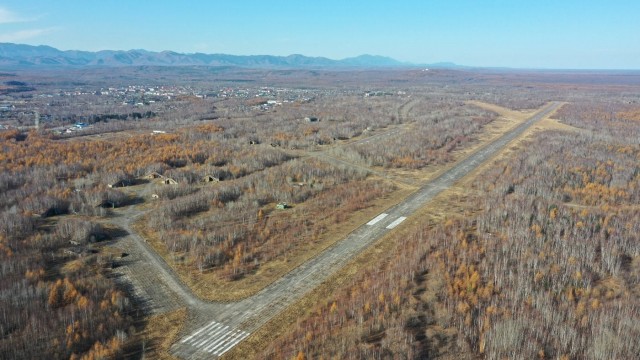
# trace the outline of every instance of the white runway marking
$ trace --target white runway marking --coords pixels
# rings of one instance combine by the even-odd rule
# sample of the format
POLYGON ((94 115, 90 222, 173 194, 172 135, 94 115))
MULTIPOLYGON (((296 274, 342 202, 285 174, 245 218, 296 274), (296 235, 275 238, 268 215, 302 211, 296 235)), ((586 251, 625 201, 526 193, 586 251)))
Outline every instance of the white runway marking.
POLYGON ((250 334, 248 333, 243 331, 239 331, 236 336, 236 338, 225 347, 219 350, 217 356, 221 356, 245 338, 250 334))
POLYGON ((406 219, 406 217, 402 216, 395 220, 385 228, 389 229, 393 229, 394 228, 406 219))
POLYGON ((204 331, 209 328, 218 324, 220 324, 215 321, 210 322, 208 325, 203 327, 191 335, 187 337, 182 340, 182 343, 189 342, 190 339, 196 336, 200 333, 204 331))
POLYGON ((247 337, 251 334, 240 329, 234 329, 227 325, 214 321, 212 321, 192 334, 184 338, 181 342, 189 345, 217 356, 221 356, 247 337))
POLYGON ((367 223, 367 225, 373 225, 385 218, 388 214, 384 213, 382 213, 367 223))

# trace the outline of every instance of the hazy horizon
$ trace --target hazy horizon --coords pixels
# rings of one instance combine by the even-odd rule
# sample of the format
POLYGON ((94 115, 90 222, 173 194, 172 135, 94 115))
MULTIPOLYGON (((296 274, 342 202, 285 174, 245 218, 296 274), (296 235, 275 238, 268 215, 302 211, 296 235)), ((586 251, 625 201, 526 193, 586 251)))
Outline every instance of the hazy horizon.
POLYGON ((640 8, 640 4, 630 1, 601 2, 572 0, 559 3, 545 1, 523 4, 504 1, 454 1, 443 3, 408 1, 397 4, 356 1, 345 3, 332 0, 320 3, 302 3, 248 1, 201 3, 191 5, 162 1, 151 3, 124 2, 120 1, 78 3, 66 0, 53 3, 36 0, 7 0, 0 7, 0 41, 33 45, 47 45, 62 50, 81 50, 86 51, 143 49, 158 52, 167 50, 182 53, 219 53, 237 55, 266 55, 287 56, 293 54, 334 59, 342 59, 367 54, 383 56, 415 64, 448 62, 475 67, 498 67, 540 69, 640 69, 640 24, 634 19, 640 8))

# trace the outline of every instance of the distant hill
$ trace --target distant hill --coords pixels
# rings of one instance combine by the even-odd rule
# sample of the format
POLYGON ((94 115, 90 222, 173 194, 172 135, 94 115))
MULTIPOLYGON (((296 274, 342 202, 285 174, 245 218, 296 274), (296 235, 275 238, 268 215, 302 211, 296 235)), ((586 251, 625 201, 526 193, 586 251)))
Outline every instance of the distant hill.
POLYGON ((324 57, 310 57, 297 54, 286 56, 258 55, 244 56, 221 54, 206 54, 200 53, 186 54, 170 51, 154 52, 143 50, 116 51, 108 50, 95 52, 81 51, 62 51, 49 46, 36 46, 8 43, 0 43, 0 67, 70 67, 93 66, 114 67, 147 65, 154 66, 225 66, 272 68, 387 68, 417 66, 382 56, 366 55, 338 60, 329 59, 324 57))

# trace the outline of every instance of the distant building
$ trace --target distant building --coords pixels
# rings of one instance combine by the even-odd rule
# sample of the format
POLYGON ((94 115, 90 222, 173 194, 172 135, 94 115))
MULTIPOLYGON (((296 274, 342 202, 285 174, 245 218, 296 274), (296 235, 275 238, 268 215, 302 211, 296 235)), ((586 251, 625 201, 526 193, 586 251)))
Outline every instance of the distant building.
POLYGON ((147 174, 142 178, 147 179, 159 179, 164 177, 164 176, 156 172, 151 172, 147 174))
POLYGON ((209 175, 207 175, 203 177, 202 182, 208 183, 211 182, 219 182, 220 180, 219 178, 209 175))

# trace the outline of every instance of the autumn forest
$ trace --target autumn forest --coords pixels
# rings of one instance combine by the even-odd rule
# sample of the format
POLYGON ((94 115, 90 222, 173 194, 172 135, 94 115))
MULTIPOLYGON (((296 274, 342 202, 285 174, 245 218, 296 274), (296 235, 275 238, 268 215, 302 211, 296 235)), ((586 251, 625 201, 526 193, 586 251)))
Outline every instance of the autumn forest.
POLYGON ((436 197, 335 267, 312 287, 291 295, 286 304, 268 311, 263 324, 254 329, 239 322, 238 328, 248 335, 225 349, 223 358, 290 359, 636 359, 640 351, 640 154, 640 77, 612 72, 560 73, 453 70, 283 71, 232 69, 127 67, 109 72, 99 69, 79 80, 74 69, 54 75, 32 70, 0 74, 0 353, 0 359, 33 359, 184 358, 177 344, 216 316, 217 304, 238 304, 262 311, 260 293, 331 251, 377 216, 410 198, 468 157, 499 140, 553 101, 559 109, 543 118, 436 197))

